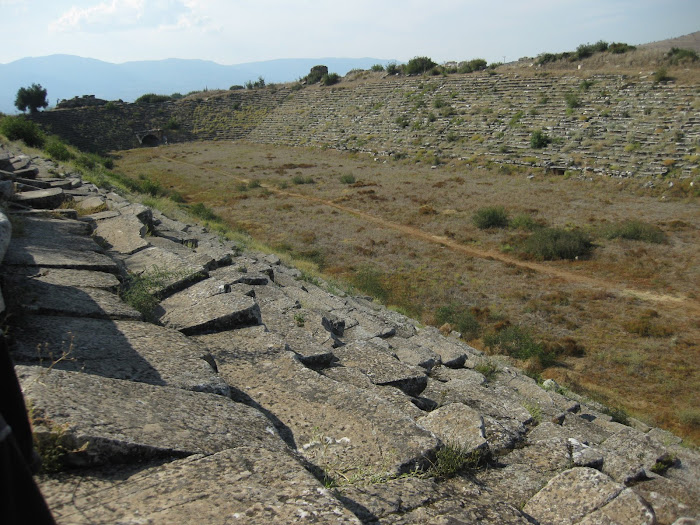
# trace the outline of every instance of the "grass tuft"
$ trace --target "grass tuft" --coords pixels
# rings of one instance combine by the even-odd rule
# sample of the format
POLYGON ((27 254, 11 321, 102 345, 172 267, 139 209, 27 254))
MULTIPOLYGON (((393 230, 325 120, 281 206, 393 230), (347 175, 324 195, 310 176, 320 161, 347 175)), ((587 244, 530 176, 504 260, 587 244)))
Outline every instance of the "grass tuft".
POLYGON ((592 251, 594 246, 588 235, 579 231, 573 231, 556 228, 544 228, 534 232, 530 237, 526 239, 523 245, 523 252, 537 259, 544 260, 553 260, 566 259, 571 260, 589 255, 592 251))

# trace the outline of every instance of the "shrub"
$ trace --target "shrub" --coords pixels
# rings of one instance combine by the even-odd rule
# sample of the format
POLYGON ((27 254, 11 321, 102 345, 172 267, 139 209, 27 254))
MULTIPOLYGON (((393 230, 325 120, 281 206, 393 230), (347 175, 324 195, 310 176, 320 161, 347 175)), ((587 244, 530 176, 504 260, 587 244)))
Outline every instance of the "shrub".
POLYGON ((385 69, 383 65, 381 64, 375 64, 371 66, 371 71, 378 72, 383 72, 385 69))
POLYGON ((658 227, 638 220, 631 220, 609 226, 604 229, 604 236, 609 239, 619 238, 631 240, 643 241, 653 243, 662 243, 666 241, 666 236, 658 227))
POLYGON ((394 75, 402 73, 402 67, 400 66, 395 62, 391 62, 387 64, 386 68, 385 68, 387 73, 391 75, 394 75))
POLYGON ((21 116, 5 116, 0 122, 0 132, 12 141, 21 140, 28 146, 33 147, 40 147, 44 144, 45 136, 39 127, 33 122, 21 116))
POLYGON ((167 95, 160 95, 152 93, 148 93, 143 95, 136 99, 134 103, 142 105, 149 104, 162 103, 166 101, 171 100, 171 97, 167 95))
POLYGON ((164 286, 177 277, 177 274, 164 268, 153 266, 150 270, 139 275, 130 274, 123 286, 120 293, 122 300, 141 313, 147 321, 155 321, 154 311, 160 300, 158 293, 164 286))
POLYGON ((581 107, 582 103, 575 93, 570 91, 565 93, 564 97, 568 108, 573 109, 581 107))
POLYGON ((465 62, 460 63, 458 69, 458 73, 470 73, 476 71, 485 70, 487 67, 487 61, 479 58, 480 59, 475 59, 465 62))
POLYGON ((524 243, 523 248, 524 252, 538 259, 544 260, 573 259, 586 256, 591 252, 594 246, 589 237, 581 231, 573 231, 556 228, 544 228, 534 232, 524 243))
POLYGON ((189 207, 189 212, 194 216, 206 221, 221 221, 220 217, 212 210, 202 203, 197 203, 189 207))
POLYGON ((658 83, 661 82, 665 82, 673 79, 672 78, 672 77, 668 75, 667 69, 662 67, 663 68, 660 68, 654 72, 653 77, 654 81, 658 83))
POLYGON ((85 153, 80 155, 76 158, 75 163, 78 167, 90 170, 93 170, 99 165, 103 166, 108 169, 112 169, 113 165, 112 159, 106 158, 94 153, 85 153))
POLYGON ((245 89, 243 85, 233 85, 229 87, 229 90, 233 91, 237 90, 241 90, 245 89))
POLYGON ((324 75, 321 80, 321 84, 324 86, 328 86, 336 84, 340 81, 340 77, 339 74, 335 73, 330 73, 325 75, 324 75))
POLYGON ((118 108, 117 107, 114 101, 110 101, 105 105, 105 109, 108 111, 114 111, 118 108))
POLYGON ((556 357, 555 353, 548 349, 541 343, 535 341, 530 333, 517 326, 510 325, 499 331, 487 335, 482 339, 486 347, 499 353, 505 354, 517 359, 526 360, 532 359, 538 363, 542 368, 546 368, 554 364, 556 357))
POLYGON ((508 226, 508 215, 504 207, 500 206, 492 206, 490 207, 484 207, 477 210, 472 217, 472 221, 479 229, 504 228, 508 226))
POLYGON ((313 178, 310 176, 305 177, 301 175, 295 175, 292 179, 293 183, 298 185, 307 184, 313 184, 314 182, 313 178))
POLYGON ((166 129, 172 130, 176 130, 180 128, 180 124, 178 120, 173 116, 171 116, 166 123, 164 127, 166 129))
POLYGON ((530 216, 524 214, 520 214, 512 218, 509 222, 509 226, 512 228, 524 230, 533 231, 537 229, 542 227, 542 225, 530 216))
POLYGON ((400 127, 405 128, 410 124, 410 121, 408 117, 404 115, 401 115, 395 119, 395 123, 400 126, 400 127))
POLYGON ((435 314, 436 321, 439 325, 448 324, 454 329, 462 333, 463 338, 468 339, 472 339, 478 336, 481 330, 481 326, 476 318, 466 306, 458 303, 451 303, 451 304, 439 307, 435 314))
POLYGON ((352 184, 356 182, 356 179, 354 175, 350 174, 345 174, 340 177, 340 182, 344 184, 352 184))
POLYGON ((671 63, 675 65, 679 64, 681 62, 694 62, 698 60, 698 54, 693 50, 689 49, 685 49, 673 47, 668 53, 667 55, 670 59, 671 63))
POLYGON ((608 47, 608 43, 601 40, 593 44, 583 44, 578 46, 576 52, 576 59, 584 59, 589 57, 598 52, 603 52, 607 51, 608 47))
POLYGON ((624 43, 611 43, 608 47, 608 52, 615 54, 622 54, 636 49, 636 46, 631 45, 624 43))
POLYGON ((552 139, 541 129, 532 132, 530 139, 530 144, 533 149, 540 149, 544 148, 551 143, 552 139))
POLYGON ((44 150, 52 159, 60 161, 66 161, 70 160, 74 157, 72 153, 68 150, 67 146, 61 140, 56 137, 50 137, 46 143, 44 150))
POLYGON ((438 65, 427 57, 413 57, 404 68, 405 73, 409 75, 422 74, 430 71, 438 65))
POLYGON ((318 65, 312 67, 309 73, 304 79, 308 84, 312 84, 320 82, 324 77, 324 76, 328 75, 328 67, 324 65, 318 65))

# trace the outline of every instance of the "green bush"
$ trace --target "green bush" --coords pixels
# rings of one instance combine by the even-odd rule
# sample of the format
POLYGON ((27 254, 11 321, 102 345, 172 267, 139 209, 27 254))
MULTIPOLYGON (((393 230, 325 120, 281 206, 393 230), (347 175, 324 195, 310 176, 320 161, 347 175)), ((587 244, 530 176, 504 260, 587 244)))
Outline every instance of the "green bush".
POLYGON ((56 137, 52 136, 46 142, 44 147, 44 151, 53 159, 59 161, 66 161, 70 160, 75 157, 68 149, 66 145, 61 140, 56 137))
POLYGON ((541 260, 553 260, 566 259, 571 260, 589 255, 594 247, 593 243, 585 233, 578 231, 573 231, 556 228, 544 228, 534 232, 529 238, 525 240, 523 247, 523 251, 527 254, 541 260))
POLYGON ((665 234, 656 226, 637 220, 629 220, 621 223, 610 225, 604 228, 603 235, 609 239, 619 238, 631 240, 635 240, 653 243, 663 243, 667 240, 665 234))
POLYGON ((427 57, 413 57, 407 64, 404 69, 404 72, 409 75, 422 74, 430 71, 438 65, 427 57))
POLYGON ((314 183, 314 179, 310 176, 295 175, 292 179, 292 182, 297 185, 308 184, 312 184, 314 183))
POLYGON ((12 141, 21 140, 29 147, 41 147, 45 141, 45 136, 39 127, 33 122, 21 116, 5 116, 0 123, 0 132, 12 141))
POLYGON ((176 130, 180 128, 180 124, 178 120, 173 116, 171 116, 166 123, 164 127, 165 129, 172 130, 176 130))
POLYGON ((325 74, 321 79, 321 84, 324 86, 328 86, 336 84, 340 81, 340 75, 336 73, 328 73, 330 74, 325 74))
POLYGON ((514 217, 509 221, 509 225, 511 228, 523 230, 532 231, 543 227, 542 225, 530 216, 523 214, 519 214, 514 217))
POLYGON ((540 149, 544 148, 552 142, 552 140, 544 131, 540 129, 532 132, 530 139, 530 144, 533 149, 540 149))
POLYGON ((142 105, 149 104, 162 103, 166 101, 171 100, 171 97, 167 95, 160 95, 152 93, 148 93, 143 95, 136 99, 134 103, 142 105))
POLYGON ((568 108, 573 109, 581 107, 582 103, 575 93, 570 91, 565 93, 564 97, 568 108))
POLYGON ((515 358, 523 360, 534 359, 543 369, 553 365, 556 359, 555 353, 548 349, 541 343, 535 341, 530 333, 516 326, 510 325, 499 331, 484 336, 483 341, 487 348, 502 354, 505 354, 515 358))
POLYGON ((401 127, 404 128, 409 127, 407 126, 411 123, 410 122, 409 118, 405 115, 400 115, 395 119, 395 123, 401 127))
POLYGON ((47 94, 47 90, 39 84, 33 84, 27 88, 22 87, 17 91, 15 102, 15 107, 21 111, 30 110, 30 113, 36 113, 40 107, 44 108, 48 106, 47 94))
POLYGON ((76 158, 75 163, 79 168, 83 168, 89 170, 93 170, 99 166, 102 166, 108 169, 113 169, 113 160, 109 158, 103 157, 97 154, 93 153, 83 153, 76 158))
POLYGON ((477 210, 472 217, 472 221, 479 229, 504 228, 508 226, 508 215, 504 207, 500 206, 491 206, 489 207, 484 207, 477 210))
POLYGON ((615 54, 623 54, 627 52, 635 50, 636 46, 631 45, 624 43, 611 43, 608 47, 608 52, 615 54))
POLYGON ((354 175, 350 174, 345 174, 340 177, 340 182, 344 184, 352 184, 356 182, 356 179, 354 175))
POLYGON ((317 83, 321 81, 325 75, 328 75, 328 67, 324 65, 318 65, 312 67, 309 73, 303 79, 309 84, 313 84, 317 83))
POLYGON ((672 78, 672 77, 668 75, 667 69, 662 67, 663 68, 660 68, 654 72, 653 77, 654 81, 658 83, 661 82, 665 82, 673 79, 672 78))
POLYGON ((194 216, 203 220, 208 221, 221 221, 221 218, 212 210, 202 203, 197 203, 189 207, 189 212, 194 216))
POLYGON ((385 69, 383 65, 381 64, 375 64, 371 66, 371 71, 378 72, 383 72, 385 69))
POLYGON ((229 90, 233 91, 237 90, 241 90, 245 89, 243 85, 233 85, 229 87, 229 90))
POLYGON ((667 56, 669 57, 672 64, 676 65, 682 62, 694 62, 698 60, 698 54, 693 50, 689 49, 685 49, 673 47, 668 53, 667 56))
POLYGON ((487 67, 487 61, 479 58, 480 59, 475 59, 465 62, 460 63, 457 72, 462 74, 477 71, 485 70, 487 67))
POLYGON ((393 75, 399 74, 402 73, 403 68, 395 62, 391 62, 389 63, 388 63, 385 69, 388 74, 393 75))
POLYGON ((434 315, 439 326, 448 323, 454 329, 462 333, 463 338, 468 339, 472 339, 478 336, 481 330, 480 324, 469 308, 458 303, 451 303, 451 304, 439 307, 434 315))

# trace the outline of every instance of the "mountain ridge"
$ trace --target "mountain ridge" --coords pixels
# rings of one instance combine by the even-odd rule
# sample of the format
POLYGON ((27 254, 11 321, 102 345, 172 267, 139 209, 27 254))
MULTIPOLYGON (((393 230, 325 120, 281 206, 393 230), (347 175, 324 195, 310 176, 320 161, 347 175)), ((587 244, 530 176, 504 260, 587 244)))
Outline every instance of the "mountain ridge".
POLYGON ((48 92, 49 107, 55 106, 60 99, 67 99, 86 94, 91 94, 102 99, 132 101, 146 93, 173 94, 205 89, 227 89, 232 85, 241 85, 262 76, 269 84, 292 81, 307 74, 313 65, 324 64, 332 71, 342 75, 355 68, 366 69, 377 63, 386 64, 392 60, 367 57, 359 58, 339 58, 335 57, 283 59, 228 65, 223 65, 209 60, 171 58, 160 60, 134 61, 117 64, 74 55, 57 54, 39 57, 27 57, 5 64, 0 64, 0 78, 12 79, 11 83, 6 81, 0 84, 0 112, 15 113, 14 101, 18 88, 34 83, 41 84, 48 92))

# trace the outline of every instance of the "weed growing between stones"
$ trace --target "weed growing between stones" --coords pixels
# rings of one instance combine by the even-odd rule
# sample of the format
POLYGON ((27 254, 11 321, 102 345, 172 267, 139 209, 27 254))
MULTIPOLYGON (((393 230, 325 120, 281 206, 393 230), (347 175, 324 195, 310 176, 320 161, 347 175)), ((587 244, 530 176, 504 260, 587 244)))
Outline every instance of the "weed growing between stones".
POLYGON ((540 407, 535 403, 525 402, 523 406, 529 413, 537 425, 542 421, 542 411, 540 407))
POLYGON ((470 450, 460 445, 449 443, 437 451, 435 460, 427 471, 423 475, 426 477, 433 477, 441 480, 451 478, 460 473, 471 470, 476 470, 485 465, 488 460, 488 452, 482 449, 470 450))
POLYGON ((139 275, 130 274, 122 287, 121 297, 124 301, 142 314, 147 321, 154 321, 154 310, 160 300, 157 293, 167 284, 178 277, 178 272, 171 271, 164 268, 153 266, 150 270, 139 275))
POLYGON ((500 368, 496 363, 489 360, 484 360, 475 366, 474 370, 482 374, 487 382, 494 378, 500 372, 500 368))

